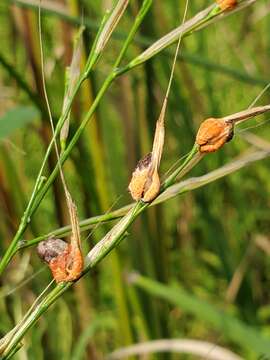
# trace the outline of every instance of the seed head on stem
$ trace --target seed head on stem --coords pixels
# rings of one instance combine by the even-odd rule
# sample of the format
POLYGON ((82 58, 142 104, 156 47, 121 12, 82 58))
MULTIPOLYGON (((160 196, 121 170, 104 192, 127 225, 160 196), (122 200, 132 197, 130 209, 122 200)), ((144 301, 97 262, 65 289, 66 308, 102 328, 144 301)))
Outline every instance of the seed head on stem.
POLYGON ((199 151, 202 153, 208 153, 217 151, 220 148, 227 142, 233 138, 233 131, 234 127, 233 123, 227 123, 224 119, 220 118, 221 119, 213 118, 209 118, 203 121, 197 133, 196 142, 199 147, 199 151))
MULTIPOLYGON (((152 151, 139 161, 132 175, 132 178, 128 187, 132 197, 136 201, 142 200, 142 201, 147 203, 153 201, 158 195, 160 191, 160 178, 158 172, 163 151, 165 135, 165 117, 169 94, 170 92, 176 62, 180 47, 183 31, 180 31, 177 45, 171 70, 169 81, 159 117, 156 123, 155 133, 153 142, 152 151)), ((185 22, 189 1, 187 0, 186 3, 182 24, 185 22)))
POLYGON ((71 221, 72 231, 71 240, 69 244, 63 240, 52 237, 39 243, 37 250, 39 256, 43 261, 47 263, 52 273, 54 279, 57 283, 62 282, 74 281, 81 275, 83 268, 83 258, 81 250, 79 233, 79 226, 76 213, 76 207, 72 202, 71 207, 71 221))
POLYGON ((222 118, 209 118, 203 121, 199 128, 196 138, 196 144, 198 145, 200 153, 208 153, 217 151, 220 148, 227 142, 228 142, 233 138, 234 132, 234 126, 241 122, 245 121, 256 116, 264 113, 270 111, 270 105, 265 105, 246 109, 246 110, 226 116, 222 118))

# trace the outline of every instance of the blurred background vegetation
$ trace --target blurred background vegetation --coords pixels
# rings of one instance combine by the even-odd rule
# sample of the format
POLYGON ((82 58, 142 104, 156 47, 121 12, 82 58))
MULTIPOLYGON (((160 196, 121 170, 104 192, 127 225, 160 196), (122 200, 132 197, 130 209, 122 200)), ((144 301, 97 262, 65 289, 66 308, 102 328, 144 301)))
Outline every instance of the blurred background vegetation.
MULTIPOLYGON (((16 359, 101 359, 115 349, 141 341, 164 338, 188 338, 205 340, 230 349, 244 358, 253 359, 267 352, 267 340, 270 348, 270 306, 269 163, 266 159, 218 181, 147 210, 132 227, 128 237, 119 247, 61 298, 27 335, 25 347, 16 355, 16 359), (135 271, 143 276, 130 282, 130 274, 135 271)), ((224 116, 247 108, 269 81, 270 31, 269 2, 261 0, 250 7, 204 29, 183 40, 171 91, 166 119, 166 139, 161 174, 165 174, 172 164, 191 149, 200 121, 211 116, 224 116)), ((166 89, 175 47, 170 47, 143 65, 120 77, 107 92, 94 117, 63 168, 72 194, 77 203, 80 219, 98 215, 130 203, 127 186, 138 159, 150 151, 155 125, 166 89)), ((51 137, 42 88, 36 3, 29 1, 28 6, 21 6, 20 1, 1 1, 0 6, 0 218, 0 248, 3 253, 15 232, 32 189, 43 156, 51 137)), ((44 2, 42 35, 45 54, 45 74, 50 102, 55 120, 61 112, 64 89, 65 68, 71 63, 73 38, 81 21, 85 24, 84 51, 88 54, 99 23, 111 1, 59 0, 44 2)), ((35 247, 17 253, 1 281, 0 298, 0 336, 4 334, 16 324, 51 278, 48 268, 37 259, 35 247)), ((71 135, 77 127, 115 59, 137 12, 141 1, 131 1, 100 62, 75 99, 71 119, 71 135)), ((126 56, 126 62, 141 52, 146 46, 180 24, 185 4, 179 0, 159 1, 154 2, 126 56)), ((62 187, 58 178, 34 216, 24 238, 30 239, 70 223, 62 187)), ((250 121, 237 130, 234 140, 218 152, 205 157, 190 175, 197 176, 218 168, 247 149, 249 145, 241 136, 245 128, 252 126, 253 133, 266 141, 270 137, 266 115, 250 121)), ((110 228, 112 224, 104 224, 82 234, 85 254, 110 228)), ((211 1, 189 1, 188 18, 209 5, 211 1)), ((57 159, 53 155, 49 158, 47 170, 49 175, 57 159)), ((258 103, 265 104, 270 102, 269 92, 265 92, 258 103)), ((175 360, 179 355, 162 355, 175 360)), ((195 357, 183 355, 183 360, 195 357)))

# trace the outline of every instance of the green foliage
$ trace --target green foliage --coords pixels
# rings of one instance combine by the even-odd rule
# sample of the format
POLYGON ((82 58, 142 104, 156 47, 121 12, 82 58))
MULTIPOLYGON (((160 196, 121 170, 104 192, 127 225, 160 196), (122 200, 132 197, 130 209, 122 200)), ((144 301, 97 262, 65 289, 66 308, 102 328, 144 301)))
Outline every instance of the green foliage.
MULTIPOLYGON (((249 167, 240 166, 241 170, 214 182, 208 179, 195 191, 180 190, 181 196, 174 197, 150 208, 139 206, 122 232, 110 237, 114 241, 106 253, 125 239, 121 246, 99 264, 106 254, 102 253, 90 263, 87 274, 71 288, 72 284, 51 287, 30 316, 31 329, 26 332, 24 340, 9 355, 26 345, 14 358, 43 359, 100 359, 117 348, 137 342, 161 338, 196 338, 224 346, 247 360, 269 352, 269 285, 270 278, 268 197, 270 192, 268 152, 249 167), (129 285, 129 273, 135 271, 143 275, 134 278, 134 285, 129 285)), ((118 222, 127 210, 120 208, 131 202, 127 187, 137 161, 150 151, 156 122, 168 82, 174 51, 162 37, 179 25, 186 4, 176 1, 146 1, 131 1, 103 51, 97 54, 95 46, 109 15, 104 16, 103 2, 76 1, 68 2, 68 11, 63 12, 56 2, 49 2, 52 7, 42 10, 42 38, 45 56, 45 75, 57 136, 66 115, 57 116, 62 108, 65 89, 64 70, 70 65, 73 36, 81 22, 81 6, 85 26, 81 76, 69 95, 66 113, 71 113, 69 134, 61 158, 64 173, 71 193, 78 206, 80 221, 85 219, 82 236, 84 255, 105 236, 115 223, 104 224, 95 216, 103 214, 103 220, 118 222), (162 50, 154 56, 143 50, 157 40, 162 50), (136 17, 143 3, 143 11, 136 17)), ((60 182, 41 82, 36 5, 13 0, 14 8, 7 2, 0 5, 0 14, 2 47, 0 57, 0 103, 0 137, 1 141, 0 172, 0 266, 2 271, 0 295, 0 333, 1 337, 14 327, 51 279, 49 270, 41 271, 42 265, 35 253, 36 242, 55 229, 58 236, 69 236, 61 227, 69 224, 62 186, 60 182), (23 257, 28 251, 32 255, 22 277, 23 257), (43 160, 43 170, 39 172, 43 160)), ((166 115, 166 138, 160 173, 163 180, 168 179, 175 169, 180 170, 186 158, 178 160, 191 150, 199 124, 207 117, 227 115, 247 108, 268 82, 270 26, 266 0, 261 0, 238 12, 215 18, 220 9, 210 13, 214 18, 203 29, 185 34, 175 72, 166 115), (177 166, 167 173, 177 160, 177 166)), ((248 156, 251 146, 245 138, 248 129, 257 136, 257 146, 269 147, 268 114, 236 128, 234 139, 217 153, 205 156, 186 178, 208 174, 238 157, 248 156)), ((189 1, 188 19, 213 3, 189 1)), ((258 104, 270 103, 269 88, 259 100, 258 104)))
POLYGON ((135 274, 133 282, 134 284, 151 295, 162 299, 175 306, 178 306, 180 310, 192 315, 199 320, 211 326, 226 338, 242 346, 247 350, 258 355, 263 354, 270 354, 269 345, 269 339, 260 335, 256 330, 246 325, 235 317, 217 309, 212 305, 187 292, 178 286, 167 286, 142 276, 135 274))
POLYGON ((6 112, 0 119, 0 141, 12 135, 16 131, 21 130, 29 124, 33 123, 35 121, 39 118, 39 113, 35 107, 31 106, 18 106, 6 112))

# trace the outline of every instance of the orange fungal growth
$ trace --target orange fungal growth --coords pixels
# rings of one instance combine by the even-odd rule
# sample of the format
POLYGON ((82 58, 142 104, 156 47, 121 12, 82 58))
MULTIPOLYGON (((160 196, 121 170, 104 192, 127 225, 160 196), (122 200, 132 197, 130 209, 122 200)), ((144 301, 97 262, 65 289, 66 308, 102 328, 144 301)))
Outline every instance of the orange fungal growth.
POLYGON ((62 282, 74 281, 81 275, 83 268, 83 259, 80 248, 73 243, 69 244, 64 241, 60 239, 50 238, 39 243, 37 250, 39 256, 43 261, 47 263, 52 273, 53 277, 57 283, 62 282))
POLYGON ((219 6, 222 10, 226 10, 233 9, 237 4, 237 0, 216 0, 219 6))
POLYGON ((150 202, 158 195, 160 188, 160 182, 158 173, 156 169, 153 169, 152 154, 153 153, 149 153, 139 161, 132 175, 132 179, 131 180, 128 188, 131 194, 132 198, 136 201, 141 200, 145 202, 150 202))
POLYGON ((220 148, 227 142, 231 140, 233 136, 233 125, 231 122, 227 122, 223 119, 210 118, 203 121, 197 133, 196 139, 196 143, 199 147, 200 153, 208 153, 217 151, 220 148))

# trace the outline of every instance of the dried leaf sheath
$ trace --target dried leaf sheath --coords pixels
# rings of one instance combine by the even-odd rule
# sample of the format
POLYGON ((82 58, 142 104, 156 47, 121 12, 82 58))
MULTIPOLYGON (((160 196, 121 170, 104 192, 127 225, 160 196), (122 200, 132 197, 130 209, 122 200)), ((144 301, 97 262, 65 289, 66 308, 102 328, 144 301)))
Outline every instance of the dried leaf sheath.
POLYGON ((237 124, 248 119, 264 113, 270 111, 270 105, 266 105, 264 106, 260 106, 241 111, 242 112, 235 113, 231 115, 229 115, 223 118, 224 119, 226 123, 231 122, 235 124, 237 124))
MULTIPOLYGON (((80 74, 80 64, 82 52, 83 43, 82 38, 84 28, 85 27, 81 26, 78 32, 74 41, 74 48, 71 62, 70 67, 66 69, 66 87, 65 94, 63 102, 63 106, 62 113, 65 113, 68 106, 69 100, 75 87, 76 83, 79 78, 80 74)), ((68 137, 69 129, 70 116, 70 112, 69 112, 63 125, 60 132, 60 142, 63 149, 65 147, 65 143, 68 137)))
POLYGON ((160 163, 164 145, 165 133, 165 128, 164 124, 165 118, 165 113, 167 104, 167 100, 166 98, 163 104, 159 118, 156 123, 155 135, 154 138, 152 152, 152 157, 153 169, 154 169, 158 170, 160 163))

